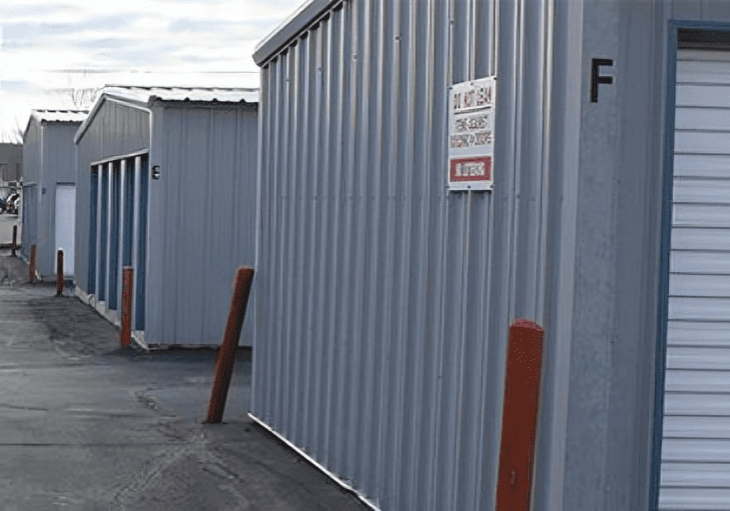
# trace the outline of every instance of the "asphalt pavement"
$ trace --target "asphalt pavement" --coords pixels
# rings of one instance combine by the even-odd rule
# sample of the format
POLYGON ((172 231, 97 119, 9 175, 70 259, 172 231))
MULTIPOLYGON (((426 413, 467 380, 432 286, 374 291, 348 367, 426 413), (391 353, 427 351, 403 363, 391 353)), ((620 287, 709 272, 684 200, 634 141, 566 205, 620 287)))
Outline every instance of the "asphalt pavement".
MULTIPOLYGON (((0 510, 143 510, 360 511, 369 509, 353 495, 345 491, 248 418, 251 376, 251 350, 239 350, 222 425, 203 425, 212 386, 216 353, 213 349, 145 351, 119 347, 119 330, 70 294, 57 298, 54 285, 27 283, 27 266, 20 260, 0 252, 0 443, 0 510)), ((17 217, 0 215, 0 244, 7 229, 17 217)))

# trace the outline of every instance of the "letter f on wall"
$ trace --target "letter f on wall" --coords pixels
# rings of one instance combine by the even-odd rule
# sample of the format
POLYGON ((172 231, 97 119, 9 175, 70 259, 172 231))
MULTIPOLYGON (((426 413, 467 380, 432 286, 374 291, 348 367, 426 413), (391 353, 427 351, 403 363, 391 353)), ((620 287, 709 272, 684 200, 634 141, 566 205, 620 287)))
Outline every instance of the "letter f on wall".
POLYGON ((614 61, 610 59, 606 59, 592 58, 591 81, 591 102, 598 102, 598 86, 600 83, 607 84, 613 84, 613 76, 605 76, 599 75, 599 68, 602 66, 612 66, 614 61))

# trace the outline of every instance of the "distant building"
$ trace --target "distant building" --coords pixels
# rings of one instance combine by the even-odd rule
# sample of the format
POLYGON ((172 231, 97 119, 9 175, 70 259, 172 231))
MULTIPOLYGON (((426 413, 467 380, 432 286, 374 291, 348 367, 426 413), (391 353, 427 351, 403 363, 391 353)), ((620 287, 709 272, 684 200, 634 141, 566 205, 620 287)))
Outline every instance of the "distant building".
MULTIPOLYGON (((219 345, 230 305, 232 279, 238 266, 254 264, 258 91, 254 89, 190 88, 109 86, 105 88, 76 136, 79 190, 76 213, 76 294, 116 325, 121 319, 122 266, 134 268, 133 328, 136 341, 156 345, 219 345)), ((251 345, 251 319, 245 323, 241 343, 251 345)))
POLYGON ((8 186, 8 184, 22 180, 23 158, 23 144, 0 143, 0 186, 8 186))
POLYGON ((74 223, 76 183, 74 134, 89 112, 76 110, 32 110, 23 138, 23 167, 25 175, 23 182, 22 209, 22 245, 21 256, 27 259, 30 255, 31 245, 36 244, 36 268, 42 278, 55 278, 56 271, 55 258, 58 247, 64 250, 64 272, 68 277, 73 276, 74 223))

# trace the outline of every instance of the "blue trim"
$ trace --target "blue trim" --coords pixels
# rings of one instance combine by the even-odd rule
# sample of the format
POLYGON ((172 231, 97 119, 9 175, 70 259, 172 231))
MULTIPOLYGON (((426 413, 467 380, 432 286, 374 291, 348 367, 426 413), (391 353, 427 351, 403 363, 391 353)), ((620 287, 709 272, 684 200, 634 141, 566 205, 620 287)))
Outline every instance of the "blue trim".
POLYGON ((98 301, 106 301, 106 274, 107 256, 108 234, 108 204, 109 198, 108 187, 109 171, 107 165, 103 165, 101 171, 101 193, 100 226, 99 241, 100 245, 98 266, 99 280, 98 301))
POLYGON ((663 180, 661 221, 660 267, 658 295, 658 301, 655 376, 654 415, 653 437, 651 459, 650 492, 650 511, 658 511, 661 473, 661 456, 663 433, 664 399, 666 363, 669 286, 669 272, 671 236, 674 156, 674 137, 676 98, 676 65, 679 30, 688 28, 701 29, 721 29, 730 31, 730 24, 721 22, 709 22, 668 20, 667 71, 667 83, 665 113, 663 180))
POLYGON ((90 199, 89 222, 88 276, 87 289, 88 294, 95 294, 96 290, 97 238, 97 219, 98 197, 98 183, 99 177, 97 172, 92 171, 90 174, 90 199))
POLYGON ((123 222, 124 228, 123 237, 122 266, 132 265, 133 223, 133 216, 134 194, 136 193, 134 189, 134 175, 135 173, 134 158, 126 159, 126 170, 124 187, 125 189, 123 211, 123 222))
POLYGON ((726 22, 699 21, 679 20, 669 19, 668 22, 670 41, 669 41, 671 45, 671 38, 674 37, 675 52, 673 54, 669 55, 670 61, 676 61, 677 33, 679 29, 702 29, 713 30, 711 29, 726 31, 730 32, 730 23, 726 22), (673 30, 674 35, 671 34, 673 30))
POLYGON ((136 272, 135 327, 136 330, 145 330, 146 295, 146 266, 147 260, 146 256, 147 252, 146 244, 147 238, 149 187, 148 157, 143 155, 142 160, 140 181, 139 222, 138 257, 139 267, 136 272))
POLYGON ((110 210, 111 218, 109 237, 109 286, 107 304, 109 309, 117 310, 118 306, 118 282, 119 278, 118 271, 119 262, 120 228, 120 161, 116 161, 112 163, 112 172, 109 177, 111 180, 111 206, 110 210))

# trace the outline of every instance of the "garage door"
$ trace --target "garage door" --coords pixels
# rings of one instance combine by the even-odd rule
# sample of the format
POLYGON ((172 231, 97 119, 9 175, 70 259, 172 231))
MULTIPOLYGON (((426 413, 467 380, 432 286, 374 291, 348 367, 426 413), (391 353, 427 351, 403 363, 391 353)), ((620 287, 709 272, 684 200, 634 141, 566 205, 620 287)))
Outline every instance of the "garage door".
POLYGON ((55 243, 56 251, 61 248, 64 253, 64 276, 69 277, 74 275, 75 243, 75 223, 76 189, 75 185, 70 185, 58 184, 56 188, 55 213, 55 243))
POLYGON ((665 379, 659 510, 730 510, 730 51, 679 50, 677 64, 673 192, 667 332, 667 357, 665 379))

